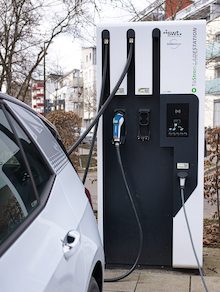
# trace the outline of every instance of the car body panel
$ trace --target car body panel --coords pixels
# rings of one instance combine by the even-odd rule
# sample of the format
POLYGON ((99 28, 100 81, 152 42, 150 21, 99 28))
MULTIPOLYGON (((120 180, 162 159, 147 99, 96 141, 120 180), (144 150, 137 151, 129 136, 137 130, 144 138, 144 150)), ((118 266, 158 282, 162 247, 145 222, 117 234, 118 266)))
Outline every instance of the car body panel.
POLYGON ((23 291, 34 292, 66 291, 71 292, 86 292, 95 266, 99 262, 101 262, 102 270, 102 275, 104 270, 104 253, 97 227, 96 220, 90 204, 85 194, 85 189, 68 158, 63 151, 59 144, 47 128, 42 120, 26 106, 5 96, 0 93, 0 97, 5 97, 4 101, 9 107, 26 130, 29 137, 33 140, 44 159, 50 167, 51 171, 56 175, 46 202, 42 210, 27 227, 23 232, 3 254, 0 259, 0 291, 5 291, 10 292, 19 290, 23 291), (69 233, 75 235, 78 241, 74 248, 74 253, 70 247, 66 237, 69 233), (53 157, 58 158, 53 161, 53 157))
POLYGON ((1 258, 0 265, 0 291, 16 291, 16 287, 25 291, 43 291, 47 285, 47 281, 52 278, 56 267, 60 265, 60 261, 65 261, 63 254, 63 251, 61 239, 63 240, 67 232, 71 229, 78 229, 79 221, 70 208, 68 203, 64 200, 60 203, 60 195, 63 191, 62 187, 58 179, 54 184, 54 191, 52 191, 46 207, 34 221, 1 258), (10 273, 5 274, 5 269, 8 265, 10 262, 10 273), (13 275, 13 281, 11 281, 11 275, 13 275))
POLYGON ((43 153, 45 158, 53 168, 56 173, 62 170, 69 161, 65 154, 62 150, 60 146, 54 138, 52 134, 37 115, 33 115, 30 111, 22 107, 17 106, 15 103, 7 101, 8 106, 12 109, 19 119, 24 126, 38 145, 43 153))

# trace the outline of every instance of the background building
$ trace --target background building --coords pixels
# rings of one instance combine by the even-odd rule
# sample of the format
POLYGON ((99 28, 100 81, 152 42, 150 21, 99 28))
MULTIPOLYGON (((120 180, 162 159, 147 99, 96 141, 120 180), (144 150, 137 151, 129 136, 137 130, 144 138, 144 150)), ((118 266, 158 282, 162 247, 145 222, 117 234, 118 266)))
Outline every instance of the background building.
POLYGON ((206 58, 206 121, 206 125, 213 127, 220 125, 220 15, 213 20, 207 23, 207 35, 206 58))
POLYGON ((94 117, 96 113, 97 106, 96 89, 96 73, 97 69, 96 62, 96 47, 90 47, 86 48, 82 48, 82 60, 81 75, 83 79, 83 89, 82 96, 84 105, 83 106, 84 111, 83 116, 83 121, 82 126, 87 128, 89 124, 90 124, 94 117))
POLYGON ((31 89, 32 101, 32 108, 37 112, 43 115, 44 113, 44 83, 42 80, 38 80, 32 79, 31 89))
POLYGON ((80 70, 78 69, 73 69, 73 70, 64 75, 59 77, 55 82, 55 86, 54 91, 50 93, 50 98, 49 98, 52 104, 51 109, 52 110, 59 110, 59 109, 67 111, 72 111, 78 114, 80 118, 83 118, 83 110, 82 87, 82 77, 80 77, 80 70))
POLYGON ((189 1, 187 0, 164 0, 166 1, 157 0, 143 10, 140 16, 132 19, 132 21, 139 21, 162 20, 168 21, 171 20, 190 20, 205 19, 207 22, 207 33, 206 38, 207 42, 206 51, 206 89, 205 112, 205 126, 210 127, 220 126, 220 1, 210 0, 189 1))
MULTIPOLYGON (((82 127, 88 127, 95 115, 97 110, 96 86, 96 47, 90 47, 88 48, 82 48, 82 65, 81 70, 78 69, 74 69, 66 74, 62 75, 50 74, 46 79, 46 101, 47 106, 46 110, 47 114, 51 111, 58 110, 72 111, 79 115, 82 121, 82 127)), ((32 107, 38 112, 42 114, 44 113, 44 84, 42 80, 32 80, 32 107)))

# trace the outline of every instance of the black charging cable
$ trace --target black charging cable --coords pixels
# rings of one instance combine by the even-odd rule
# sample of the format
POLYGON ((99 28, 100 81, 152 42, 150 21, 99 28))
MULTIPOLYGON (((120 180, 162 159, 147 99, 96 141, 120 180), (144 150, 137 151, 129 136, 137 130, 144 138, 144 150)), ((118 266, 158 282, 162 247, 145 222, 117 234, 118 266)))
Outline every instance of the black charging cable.
POLYGON ((133 51, 133 38, 130 38, 129 41, 129 52, 126 64, 122 73, 117 83, 109 96, 105 102, 101 107, 93 121, 89 126, 84 132, 82 135, 68 151, 67 152, 69 156, 73 151, 74 151, 87 135, 96 124, 98 121, 100 117, 105 111, 112 99, 115 95, 126 74, 128 70, 132 59, 133 51))
MULTIPOLYGON (((94 146, 95 137, 97 132, 98 121, 101 116, 105 111, 112 99, 115 95, 124 78, 128 71, 129 67, 131 63, 133 52, 133 38, 129 38, 129 51, 127 61, 123 71, 119 79, 111 93, 108 97, 104 104, 102 105, 104 93, 104 88, 107 69, 107 57, 105 59, 106 61, 106 69, 104 68, 103 74, 102 87, 99 106, 100 108, 96 116, 93 121, 82 135, 68 151, 69 156, 79 145, 95 125, 97 125, 94 132, 93 138, 92 147, 94 146)), ((119 148, 119 143, 116 147, 116 151, 120 167, 124 182, 132 207, 138 226, 140 239, 138 255, 134 264, 128 272, 121 276, 116 278, 110 279, 104 279, 105 282, 112 282, 120 280, 128 276, 136 267, 142 250, 143 236, 142 230, 135 206, 126 180, 121 160, 119 148)), ((88 170, 91 157, 90 157, 87 164, 86 171, 83 178, 83 183, 85 182, 88 170)), ((92 150, 89 152, 92 153, 92 150)), ((92 154, 88 155, 91 156, 92 154)))
POLYGON ((126 179, 121 158, 119 146, 120 145, 118 141, 117 143, 116 141, 115 146, 117 157, 117 159, 120 170, 123 180, 124 185, 126 189, 128 196, 135 218, 138 227, 139 237, 139 247, 137 256, 135 261, 133 265, 128 272, 118 277, 110 279, 104 279, 104 282, 115 282, 124 278, 131 274, 135 269, 137 265, 142 251, 143 241, 143 234, 141 225, 135 205, 126 179))
POLYGON ((185 207, 184 196, 185 183, 187 179, 188 175, 188 173, 186 172, 179 172, 177 175, 179 179, 180 184, 180 188, 181 198, 184 214, 186 222, 189 235, 193 251, 196 259, 200 274, 204 287, 206 291, 207 292, 209 292, 208 291, 204 278, 199 261, 197 255, 193 241, 191 232, 187 216, 185 207))

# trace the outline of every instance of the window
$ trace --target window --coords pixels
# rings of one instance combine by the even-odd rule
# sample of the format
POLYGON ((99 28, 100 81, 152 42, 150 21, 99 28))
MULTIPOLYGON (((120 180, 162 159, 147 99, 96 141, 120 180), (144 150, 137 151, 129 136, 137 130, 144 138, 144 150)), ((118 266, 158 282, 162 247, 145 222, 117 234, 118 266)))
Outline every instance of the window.
POLYGON ((220 42, 220 32, 218 32, 214 35, 216 36, 216 41, 219 42, 220 42))
POLYGON ((215 78, 220 78, 220 65, 216 66, 215 67, 215 78))
POLYGON ((218 99, 216 100, 214 100, 214 127, 216 127, 220 126, 220 100, 218 99))
POLYGON ((16 229, 33 210, 35 210, 38 205, 38 200, 37 195, 40 199, 51 175, 38 151, 22 129, 14 119, 9 115, 11 123, 12 123, 25 154, 27 160, 30 167, 31 173, 29 173, 21 150, 15 134, 12 129, 2 109, 0 109, 0 188, 0 244, 6 240, 16 229), (35 192, 31 179, 31 175, 32 175, 37 192, 35 192))

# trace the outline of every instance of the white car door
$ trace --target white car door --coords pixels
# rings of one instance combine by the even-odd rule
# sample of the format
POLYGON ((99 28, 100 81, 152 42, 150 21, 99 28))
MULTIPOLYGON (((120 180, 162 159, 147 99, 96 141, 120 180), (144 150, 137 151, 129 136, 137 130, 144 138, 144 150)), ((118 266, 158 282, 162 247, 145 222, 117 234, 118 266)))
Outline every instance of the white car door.
MULTIPOLYGON (((55 169, 46 163, 32 141, 7 110, 0 109, 1 128, 0 143, 1 150, 0 157, 1 176, 0 183, 1 192, 0 205, 0 239, 1 249, 0 272, 0 291, 17 291, 18 287, 22 291, 84 291, 86 281, 85 268, 85 257, 80 234, 79 224, 88 202, 84 193, 83 187, 72 167, 68 169, 69 161, 61 162, 62 166, 55 169), (61 177, 68 177, 71 191, 78 199, 75 206, 67 199, 61 177), (64 173, 67 168, 68 173, 64 173)), ((32 136, 39 141, 39 135, 46 131, 42 125, 36 127, 35 123, 32 130, 32 136), (33 129, 39 134, 34 133, 33 129)), ((59 155, 59 160, 62 155, 62 151, 48 130, 48 136, 52 142, 51 147, 56 150, 59 155)), ((55 167, 58 161, 56 156, 54 162, 55 167)), ((50 156, 47 160, 54 158, 50 156)))

